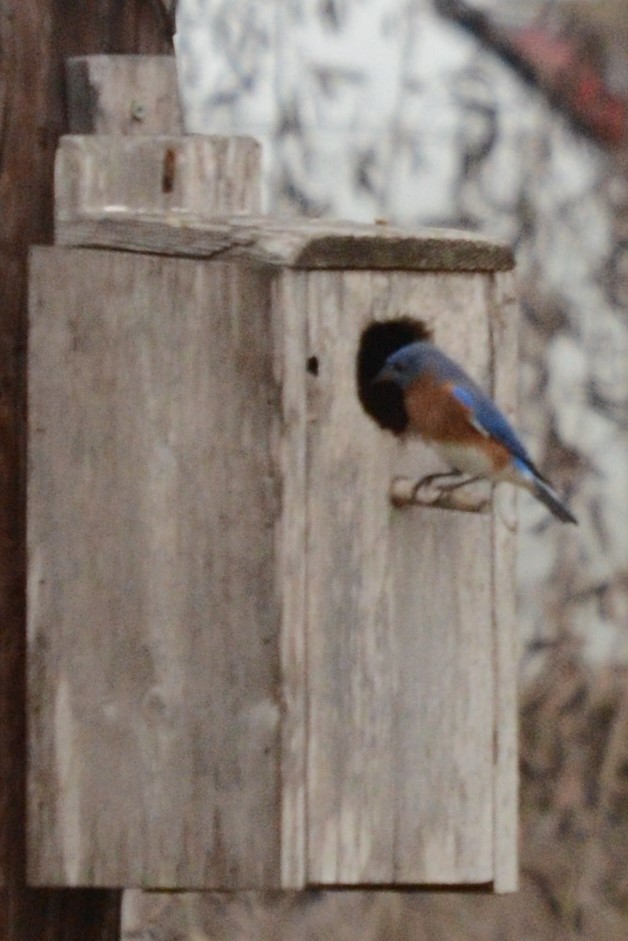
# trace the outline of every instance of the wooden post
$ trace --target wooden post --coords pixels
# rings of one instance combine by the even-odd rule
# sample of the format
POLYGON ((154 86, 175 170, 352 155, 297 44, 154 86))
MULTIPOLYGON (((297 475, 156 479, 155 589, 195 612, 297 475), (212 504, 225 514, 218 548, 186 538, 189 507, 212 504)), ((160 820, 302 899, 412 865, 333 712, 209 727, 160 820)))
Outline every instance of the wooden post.
POLYGON ((119 137, 102 135, 65 137, 61 140, 56 162, 55 213, 57 221, 99 209, 106 204, 127 212, 193 212, 202 217, 260 210, 260 146, 253 138, 241 137, 172 136, 163 134, 158 137, 146 136, 119 137))
POLYGON ((25 566, 24 515, 25 471, 25 346, 27 255, 30 244, 51 242, 53 164, 58 135, 67 127, 64 106, 64 58, 70 54, 108 51, 166 53, 172 44, 156 6, 135 0, 124 4, 111 0, 87 2, 69 12, 64 5, 47 0, 36 3, 6 0, 0 12, 0 111, 2 118, 2 145, 0 149, 0 349, 0 649, 0 883, 0 936, 7 941, 33 941, 39 939, 74 941, 115 941, 118 935, 120 897, 118 892, 30 890, 25 884, 24 798, 25 794, 25 694, 24 682, 25 566))
MULTIPOLYGON (((246 137, 229 138, 173 135, 180 121, 172 96, 163 92, 176 77, 169 57, 97 56, 68 61, 71 109, 70 114, 72 125, 111 133, 62 137, 56 159, 55 212, 57 227, 63 232, 63 220, 109 205, 128 212, 179 213, 192 210, 200 217, 233 212, 260 211, 260 148, 258 142, 246 137), (138 134, 130 114, 134 103, 140 98, 151 130, 157 134, 138 134), (71 110, 74 105, 80 110, 78 116, 71 110), (134 134, 124 135, 129 128, 134 134)), ((73 733, 72 716, 58 702, 61 733, 71 742, 73 733)), ((157 310, 165 288, 158 277, 152 281, 157 293, 153 299, 146 298, 146 310, 157 310)), ((95 290, 106 300, 111 300, 113 285, 107 281, 98 288, 87 274, 90 291, 95 290)), ((61 770, 64 793, 72 794, 71 759, 61 770)), ((103 770, 110 762, 94 764, 95 779, 108 786, 103 770)), ((251 521, 247 540, 255 552, 255 524, 251 521)), ((260 859, 252 853, 253 872, 259 873, 260 859)), ((257 310, 258 292, 251 292, 250 302, 257 310)), ((157 332, 164 327, 156 316, 152 325, 157 332)), ((252 487, 263 469, 258 467, 250 481, 252 487)), ((36 593, 30 592, 31 611, 37 604, 36 593)), ((179 743, 183 762, 186 743, 182 737, 179 743)), ((36 280, 37 251, 31 265, 36 280)), ((183 284, 178 301, 185 308, 183 284)), ((237 518, 236 506, 224 511, 237 518)), ((194 752, 193 742, 188 742, 187 755, 194 752)), ((221 290, 212 303, 220 304, 221 290)), ((206 461, 197 465, 207 473, 206 461)), ((239 802, 233 814, 243 812, 239 802)), ((98 673, 103 664, 93 661, 98 673)), ((228 700, 229 690, 223 690, 223 699, 228 700)), ((205 304, 211 299, 211 292, 203 299, 205 304)), ((56 285, 50 281, 51 297, 56 285)), ((204 437, 199 427, 198 441, 204 437)), ((73 882, 71 872, 66 881, 73 882)))
POLYGON ((69 129, 71 134, 81 135, 96 134, 102 135, 117 134, 130 135, 181 134, 183 130, 182 116, 178 89, 176 62, 172 55, 143 57, 141 61, 131 56, 94 55, 69 58, 66 65, 69 129))

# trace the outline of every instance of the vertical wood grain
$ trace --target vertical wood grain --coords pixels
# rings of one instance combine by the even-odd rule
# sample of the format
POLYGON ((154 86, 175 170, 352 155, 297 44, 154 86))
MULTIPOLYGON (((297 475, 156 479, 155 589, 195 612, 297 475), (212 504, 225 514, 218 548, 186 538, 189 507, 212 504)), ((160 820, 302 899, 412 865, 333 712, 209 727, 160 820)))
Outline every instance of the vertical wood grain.
POLYGON ((276 575, 282 603, 280 620, 278 624, 281 665, 281 855, 281 888, 286 889, 305 888, 307 877, 306 862, 307 828, 306 814, 307 780, 306 768, 308 679, 306 658, 305 609, 307 569, 306 546, 307 499, 307 412, 306 373, 307 274, 286 270, 273 283, 273 339, 275 363, 275 376, 281 390, 281 416, 280 437, 276 443, 281 479, 281 511, 276 528, 276 575))
POLYGON ((279 885, 279 702, 278 600, 274 575, 275 529, 279 508, 276 447, 280 412, 271 341, 269 274, 241 266, 80 250, 42 249, 32 255, 29 536, 29 686, 32 711, 29 804, 29 872, 32 883, 115 886, 246 888, 279 885))
POLYGON ((488 378, 489 356, 485 275, 310 272, 308 276, 309 351, 319 358, 319 376, 311 379, 308 450, 307 618, 308 705, 308 878, 312 883, 486 883, 493 879, 493 628, 491 604, 492 519, 418 508, 394 510, 387 499, 390 476, 399 473, 421 475, 440 466, 419 443, 400 444, 376 427, 362 411, 355 390, 354 368, 361 331, 370 321, 411 314, 429 321, 437 342, 481 380, 488 378))
MULTIPOLYGON (((400 789, 397 858, 398 876, 409 881, 444 884, 487 883, 493 880, 493 811, 494 791, 492 756, 495 707, 493 666, 492 533, 491 517, 410 508, 394 512, 393 563, 395 571, 396 622, 401 631, 399 714, 408 716, 401 728, 397 774, 400 789)), ((493 364, 489 342, 488 307, 489 276, 482 274, 419 276, 413 308, 433 330, 435 343, 462 365, 484 387, 490 389, 493 364)), ((403 452, 395 466, 410 475, 417 458, 403 452)), ((421 461, 429 461, 429 470, 442 468, 441 462, 420 443, 421 461)))
POLYGON ((93 941, 118 938, 119 894, 102 892, 55 893, 30 890, 25 883, 25 635, 25 400, 26 378, 25 345, 28 245, 52 240, 52 168, 57 139, 65 128, 63 62, 67 53, 79 51, 164 52, 170 46, 169 37, 157 33, 153 11, 144 2, 105 2, 74 5, 69 16, 67 4, 51 0, 6 0, 0 8, 0 123, 3 132, 0 150, 0 261, 3 276, 0 280, 0 547, 0 885, 0 936, 8 941, 30 941, 34 938, 93 941))
MULTIPOLYGON (((494 888, 496 892, 513 892, 518 888, 518 703, 518 638, 516 614, 515 564, 516 560, 517 495, 513 488, 500 486, 495 495, 493 587, 496 702, 495 707, 495 741, 494 745, 495 781, 494 829, 495 839, 495 871, 494 888)), ((492 277, 490 311, 491 346, 494 363, 494 396, 509 419, 515 422, 517 401, 519 313, 515 279, 511 273, 498 273, 492 277)))
POLYGON ((392 627, 392 575, 389 563, 389 510, 386 491, 391 443, 360 409, 355 386, 355 361, 361 329, 370 321, 375 283, 388 293, 390 278, 348 273, 308 273, 308 355, 319 358, 319 375, 310 379, 308 453, 307 623, 308 678, 308 878, 313 883, 392 882, 394 847, 394 757, 397 639, 392 627))
POLYGON ((72 134, 129 135, 179 134, 183 132, 182 112, 178 92, 176 60, 174 56, 91 55, 69 57, 66 66, 69 128, 72 134))
POLYGON ((279 276, 245 266, 61 249, 34 255, 32 432, 31 621, 33 736, 31 804, 33 879, 56 883, 192 888, 300 887, 305 884, 465 884, 497 882, 496 865, 512 865, 513 803, 513 623, 509 582, 512 545, 488 517, 389 506, 388 487, 393 474, 421 475, 440 466, 419 442, 400 443, 376 427, 360 408, 355 387, 355 360, 361 332, 371 321, 413 313, 433 327, 436 342, 488 388, 495 368, 495 395, 511 408, 513 357, 499 355, 509 336, 507 296, 488 275, 285 271, 279 276), (113 769, 118 789, 99 769, 113 769))
POLYGON ((60 142, 55 165, 55 214, 57 219, 83 212, 97 212, 109 209, 143 212, 192 212, 203 217, 244 212, 259 212, 261 200, 260 169, 261 151, 259 143, 252 138, 162 135, 157 137, 117 135, 65 136, 60 142))

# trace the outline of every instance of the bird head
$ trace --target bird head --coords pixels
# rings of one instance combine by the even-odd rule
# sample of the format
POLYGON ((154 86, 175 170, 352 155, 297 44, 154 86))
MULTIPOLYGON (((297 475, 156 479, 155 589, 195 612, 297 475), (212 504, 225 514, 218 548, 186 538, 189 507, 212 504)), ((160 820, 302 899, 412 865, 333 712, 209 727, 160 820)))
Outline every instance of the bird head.
POLYGON ((414 342, 397 350, 387 358, 382 368, 375 377, 373 381, 374 384, 385 383, 391 383, 404 390, 416 379, 421 375, 425 367, 425 361, 431 345, 424 342, 414 342))

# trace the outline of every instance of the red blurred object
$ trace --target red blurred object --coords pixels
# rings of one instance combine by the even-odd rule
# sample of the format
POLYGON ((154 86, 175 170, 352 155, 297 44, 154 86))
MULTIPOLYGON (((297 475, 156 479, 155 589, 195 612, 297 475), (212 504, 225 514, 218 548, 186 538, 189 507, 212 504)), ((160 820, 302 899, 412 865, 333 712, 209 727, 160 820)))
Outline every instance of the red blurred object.
POLYGON ((573 21, 558 22, 555 15, 518 28, 502 27, 472 5, 456 0, 435 0, 436 8, 443 14, 455 20, 492 48, 507 62, 529 81, 541 89, 553 103, 571 118, 578 128, 600 143, 614 148, 624 143, 628 128, 628 100, 610 90, 606 82, 602 58, 592 53, 596 37, 584 33, 579 27, 573 29, 573 21))
POLYGON ((506 34, 514 53, 528 64, 539 86, 547 92, 557 105, 565 109, 586 130, 599 141, 611 146, 618 146, 625 139, 628 116, 628 102, 608 89, 599 67, 583 52, 581 39, 567 34, 555 34, 538 25, 532 25, 506 34))

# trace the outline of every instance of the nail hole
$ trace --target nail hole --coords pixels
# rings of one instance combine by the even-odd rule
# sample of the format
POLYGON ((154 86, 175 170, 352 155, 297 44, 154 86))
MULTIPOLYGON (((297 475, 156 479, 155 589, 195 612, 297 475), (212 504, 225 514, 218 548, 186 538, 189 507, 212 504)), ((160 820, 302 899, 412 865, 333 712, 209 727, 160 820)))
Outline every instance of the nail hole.
POLYGON ((314 376, 319 376, 319 361, 317 356, 310 356, 307 360, 306 368, 308 373, 314 376))
POLYGON ((358 394, 361 404, 369 416, 381 427, 399 434, 405 430, 408 421, 401 392, 396 386, 385 384, 372 386, 373 381, 389 356, 398 349, 414 341, 431 339, 431 331, 423 320, 404 316, 392 320, 372 323, 365 329, 362 335, 356 361, 356 374, 358 394))
POLYGON ((176 154, 174 148, 167 148, 164 155, 162 174, 162 193, 167 194, 172 192, 174 188, 176 169, 176 154))

